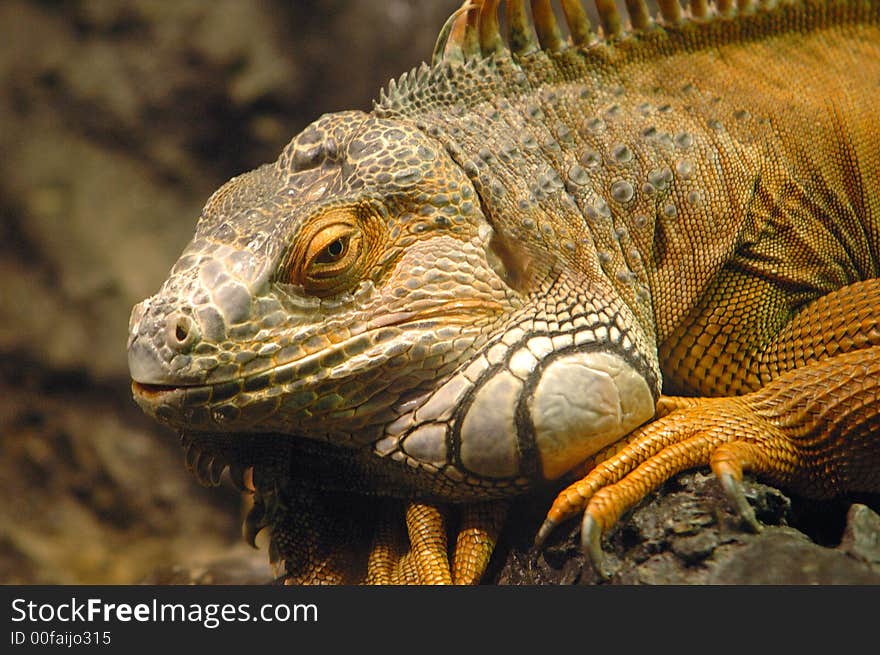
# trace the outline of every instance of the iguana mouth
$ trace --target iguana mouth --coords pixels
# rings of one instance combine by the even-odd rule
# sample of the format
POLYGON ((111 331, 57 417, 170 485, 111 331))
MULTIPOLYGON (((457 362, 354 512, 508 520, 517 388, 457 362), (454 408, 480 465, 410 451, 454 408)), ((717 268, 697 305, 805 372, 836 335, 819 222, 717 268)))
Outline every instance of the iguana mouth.
POLYGON ((333 345, 328 348, 304 355, 294 360, 277 363, 267 362, 268 366, 241 376, 207 382, 168 384, 134 380, 131 385, 133 397, 143 410, 176 429, 206 431, 233 428, 237 431, 250 432, 249 422, 256 422, 277 411, 291 409, 297 401, 285 400, 288 395, 306 395, 320 387, 338 385, 373 369, 377 361, 404 354, 432 335, 441 320, 443 328, 460 330, 462 339, 475 335, 473 326, 501 311, 500 303, 485 300, 455 299, 440 304, 434 303, 424 308, 380 316, 367 322, 367 330, 333 345), (282 393, 267 393, 282 388, 282 393))
POLYGON ((177 386, 167 385, 158 385, 141 383, 134 381, 132 383, 132 391, 137 396, 149 397, 158 396, 168 392, 174 391, 187 386, 196 386, 194 385, 181 385, 177 386))

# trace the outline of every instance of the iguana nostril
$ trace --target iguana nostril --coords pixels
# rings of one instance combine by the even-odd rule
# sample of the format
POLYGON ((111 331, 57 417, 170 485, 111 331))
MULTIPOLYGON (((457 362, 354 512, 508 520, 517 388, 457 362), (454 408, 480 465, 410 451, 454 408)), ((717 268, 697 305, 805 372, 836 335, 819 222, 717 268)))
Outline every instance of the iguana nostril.
POLYGON ((198 329, 194 321, 190 316, 180 313, 176 313, 169 316, 166 320, 166 337, 169 346, 176 350, 181 351, 187 348, 197 341, 199 337, 198 333, 198 329))

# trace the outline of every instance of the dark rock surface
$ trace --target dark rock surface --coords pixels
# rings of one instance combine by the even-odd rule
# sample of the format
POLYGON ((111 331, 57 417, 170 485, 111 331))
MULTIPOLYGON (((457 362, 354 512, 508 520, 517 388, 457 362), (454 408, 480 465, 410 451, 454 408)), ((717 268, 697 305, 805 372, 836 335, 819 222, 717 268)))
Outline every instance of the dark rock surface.
MULTIPOLYGON (((145 419, 130 400, 125 348, 130 307, 156 290, 191 234, 199 211, 209 194, 229 177, 274 158, 287 140, 324 111, 368 107, 383 83, 429 57, 437 31, 459 0, 164 1, 158 0, 56 2, 5 0, 0 8, 0 468, 6 502, 0 504, 0 583, 268 582, 271 578, 265 552, 253 551, 240 540, 240 499, 230 487, 202 490, 185 471, 176 437, 145 419)), ((753 484, 751 493, 768 528, 760 536, 742 532, 710 477, 690 474, 667 486, 606 539, 614 583, 878 582, 880 518, 865 506, 855 506, 845 522, 846 504, 820 504, 801 514, 777 491, 753 484), (802 526, 824 546, 817 546, 786 524, 802 526)), ((551 497, 519 503, 490 572, 490 581, 508 584, 596 582, 579 553, 576 526, 563 525, 538 557, 528 547, 551 497)))
POLYGON ((561 525, 539 554, 531 551, 530 544, 549 502, 540 505, 530 501, 518 507, 519 517, 505 536, 507 543, 493 563, 493 581, 502 584, 719 584, 880 584, 878 533, 879 516, 864 504, 853 504, 847 513, 847 503, 794 503, 784 494, 773 487, 746 481, 746 494, 764 528, 758 535, 748 531, 736 516, 713 476, 696 471, 679 475, 649 497, 602 540, 612 576, 603 582, 580 553, 578 524, 561 525), (805 533, 790 526, 794 523, 814 533, 815 538, 830 539, 827 545, 818 545, 805 533), (815 513, 825 515, 819 523, 808 515, 815 513), (828 533, 832 525, 840 526, 835 535, 828 533))

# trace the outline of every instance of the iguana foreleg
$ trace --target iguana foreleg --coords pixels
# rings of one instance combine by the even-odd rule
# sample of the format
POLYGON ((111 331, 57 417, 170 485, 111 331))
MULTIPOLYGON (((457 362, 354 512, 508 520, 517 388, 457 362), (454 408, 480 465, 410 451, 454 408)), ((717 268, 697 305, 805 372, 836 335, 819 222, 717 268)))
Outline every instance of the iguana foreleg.
POLYGON ((783 354, 763 358, 765 365, 785 371, 764 386, 743 396, 715 398, 664 398, 662 404, 666 415, 632 433, 624 446, 558 495, 538 536, 541 541, 556 524, 583 511, 582 542, 602 572, 600 536, 645 495, 680 471, 709 464, 720 480, 726 493, 751 527, 758 525, 739 485, 744 471, 752 471, 768 481, 809 497, 824 498, 847 492, 870 492, 880 490, 880 460, 873 442, 880 427, 880 334, 876 312, 858 312, 858 307, 875 307, 880 281, 871 280, 846 287, 808 306, 795 317, 782 333, 790 341, 784 350, 775 339, 766 352, 783 354))

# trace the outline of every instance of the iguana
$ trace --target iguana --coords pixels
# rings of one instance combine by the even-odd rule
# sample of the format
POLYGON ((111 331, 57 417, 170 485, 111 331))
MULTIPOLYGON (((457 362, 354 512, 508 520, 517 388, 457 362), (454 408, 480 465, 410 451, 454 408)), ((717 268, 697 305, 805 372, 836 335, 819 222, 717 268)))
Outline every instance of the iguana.
POLYGON ((190 243, 157 294, 133 308, 128 349, 134 397, 146 412, 181 432, 190 468, 214 484, 227 466, 241 486, 257 490, 245 530, 249 538, 268 525, 271 555, 286 582, 478 582, 498 537, 509 498, 567 480, 537 537, 539 543, 560 522, 582 514, 582 544, 601 571, 600 535, 653 488, 683 469, 709 465, 749 526, 759 527, 741 489, 744 470, 802 495, 820 497, 880 488, 880 0, 692 1, 685 11, 676 0, 660 0, 656 18, 642 0, 627 0, 628 26, 611 0, 595 0, 601 26, 593 29, 579 0, 562 0, 560 22, 549 0, 513 1, 490 0, 465 2, 441 31, 432 61, 390 83, 371 110, 325 114, 291 141, 275 162, 230 180, 208 200, 190 243), (448 550, 447 529, 458 535, 448 550))

